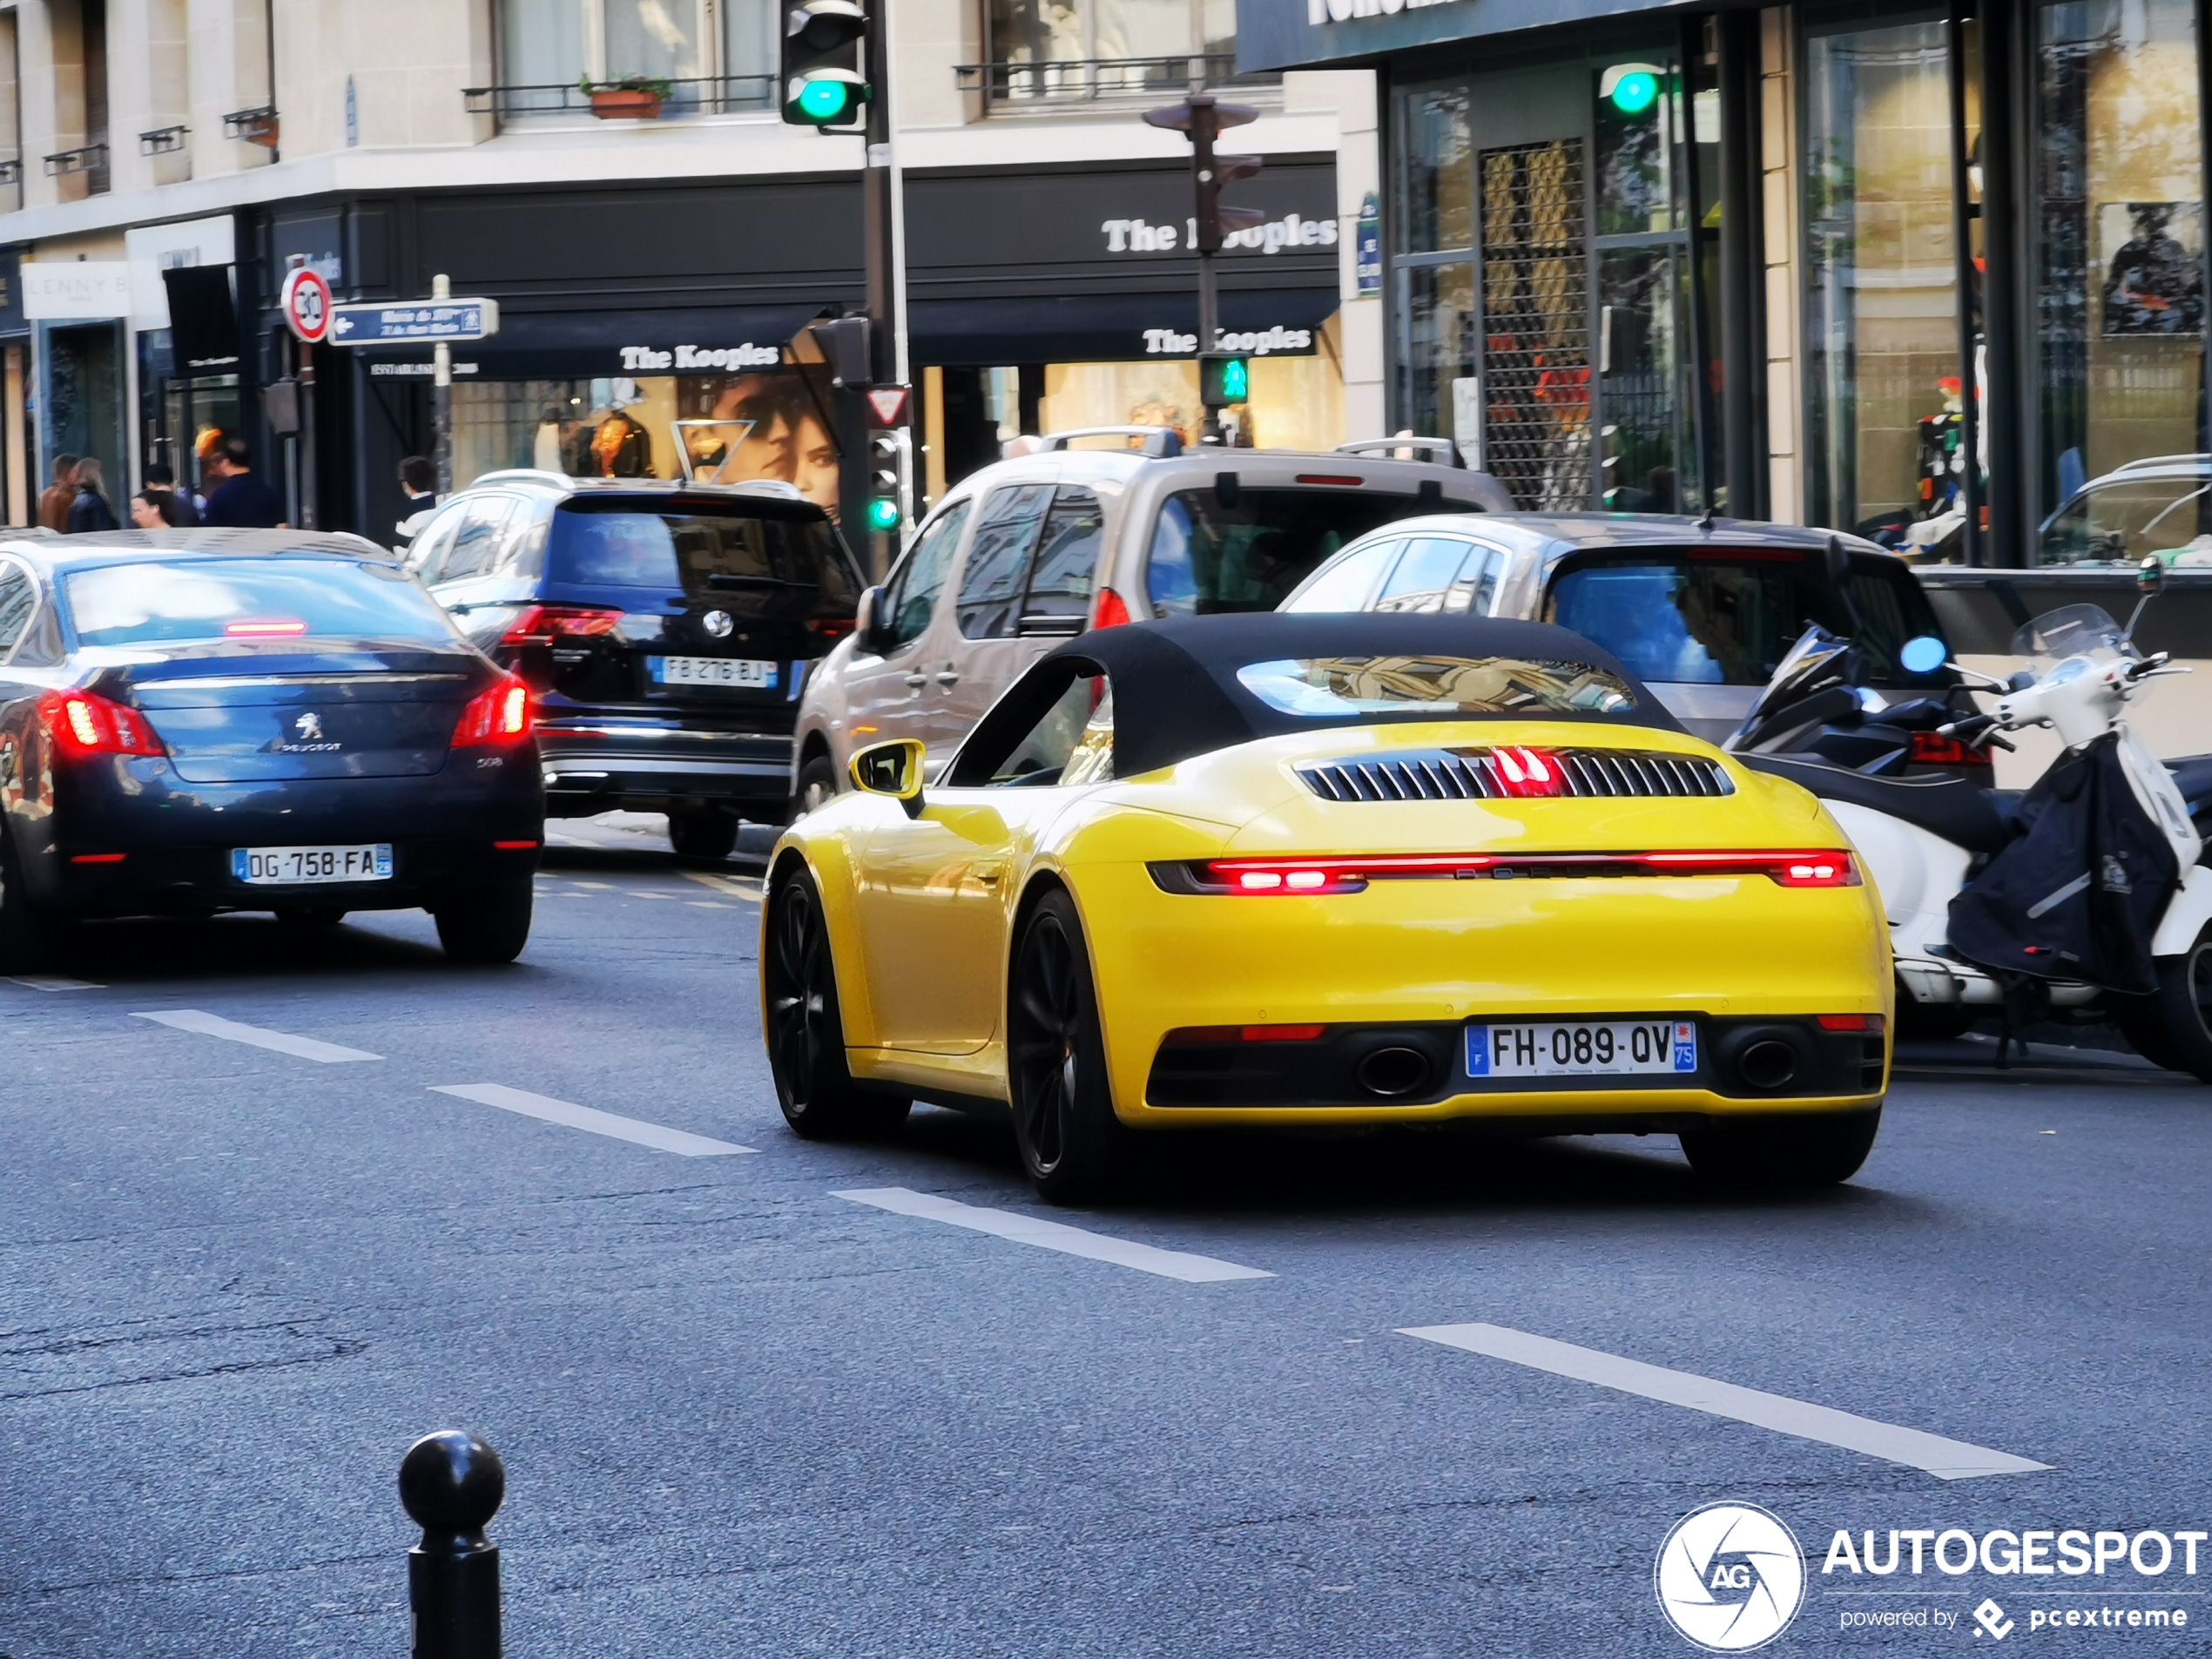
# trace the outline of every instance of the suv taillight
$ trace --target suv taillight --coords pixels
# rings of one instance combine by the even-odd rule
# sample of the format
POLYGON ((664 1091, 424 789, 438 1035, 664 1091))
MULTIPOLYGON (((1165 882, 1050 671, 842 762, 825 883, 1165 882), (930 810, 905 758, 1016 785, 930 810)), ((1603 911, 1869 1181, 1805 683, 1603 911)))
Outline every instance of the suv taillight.
POLYGON ((509 677, 475 697, 463 708, 450 742, 454 748, 512 743, 529 737, 533 725, 529 689, 522 680, 509 677))
POLYGON ((42 694, 37 705, 43 722, 64 752, 82 754, 102 753, 158 756, 166 752, 144 716, 135 709, 91 692, 49 691, 42 694))
POLYGON ((626 614, 620 610, 563 605, 533 604, 523 608, 500 640, 502 647, 549 646, 563 640, 604 636, 614 632, 626 614))

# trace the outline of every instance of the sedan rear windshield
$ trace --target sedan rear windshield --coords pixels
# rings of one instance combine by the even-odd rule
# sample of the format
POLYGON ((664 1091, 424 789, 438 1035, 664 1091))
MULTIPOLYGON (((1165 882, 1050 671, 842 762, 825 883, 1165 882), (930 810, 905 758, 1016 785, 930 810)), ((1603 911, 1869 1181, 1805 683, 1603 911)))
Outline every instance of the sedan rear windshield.
POLYGON ((1185 490, 1168 496, 1161 506, 1150 549, 1147 588, 1153 617, 1271 610, 1318 566, 1343 546, 1378 526, 1422 509, 1416 497, 1396 493, 1312 487, 1237 489, 1226 503, 1217 489, 1185 490))
POLYGON ((209 559, 131 563, 69 571, 62 582, 63 602, 80 644, 105 646, 185 641, 313 637, 449 643, 456 637, 444 612, 407 573, 390 564, 301 555, 266 559, 209 559))
POLYGON ((1583 663, 1499 658, 1364 656, 1273 660, 1247 664, 1236 671, 1238 682, 1269 707, 1283 713, 1338 723, 1366 717, 1548 715, 1566 713, 1624 714, 1635 709, 1636 701, 1625 682, 1605 670, 1583 663))
POLYGON ((1764 685, 1807 624, 1815 623, 1856 643, 1865 653, 1869 678, 1879 685, 1912 680, 1898 665, 1898 652, 1909 637, 1940 634, 1925 595, 1902 563, 1874 570, 1858 563, 1846 579, 1848 597, 1829 580, 1822 559, 1783 550, 1740 555, 1659 551, 1615 554, 1568 569, 1553 579, 1542 618, 1570 630, 1602 646, 1644 682, 1764 685))
POLYGON ((547 579, 551 584, 583 589, 639 589, 691 598, 715 597, 737 612, 850 617, 858 602, 860 583, 829 523, 812 508, 782 511, 726 510, 681 502, 656 511, 637 502, 580 500, 566 503, 553 516, 547 543, 547 579))

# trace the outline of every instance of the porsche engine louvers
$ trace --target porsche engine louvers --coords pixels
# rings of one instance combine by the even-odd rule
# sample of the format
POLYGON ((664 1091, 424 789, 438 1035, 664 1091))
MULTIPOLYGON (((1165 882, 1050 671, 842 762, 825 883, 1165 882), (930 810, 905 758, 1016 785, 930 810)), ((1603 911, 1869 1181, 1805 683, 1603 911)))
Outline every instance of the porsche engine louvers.
POLYGON ((1305 786, 1322 799, 1345 802, 1525 798, 1540 795, 1574 798, 1714 798, 1733 794, 1734 784, 1720 764, 1697 757, 1632 751, 1489 749, 1403 751, 1372 758, 1353 758, 1302 765, 1295 769, 1305 786))

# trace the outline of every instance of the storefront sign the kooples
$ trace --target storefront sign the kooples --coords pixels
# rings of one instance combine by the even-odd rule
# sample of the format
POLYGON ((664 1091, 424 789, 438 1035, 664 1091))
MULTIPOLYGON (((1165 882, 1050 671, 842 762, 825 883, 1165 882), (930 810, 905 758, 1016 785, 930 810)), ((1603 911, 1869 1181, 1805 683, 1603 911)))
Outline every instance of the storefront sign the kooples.
POLYGON ((1456 3, 1459 0, 1308 0, 1308 22, 1313 25, 1344 22, 1353 18, 1386 15, 1445 3, 1456 3))
MULTIPOLYGON (((1313 219, 1291 212, 1280 219, 1231 233, 1223 238, 1224 249, 1257 249, 1271 255, 1286 247, 1333 246, 1339 239, 1339 226, 1333 219, 1313 219)), ((1142 219, 1111 219, 1102 223, 1109 253, 1170 252, 1191 246, 1196 241, 1196 219, 1188 219, 1181 228, 1171 223, 1155 225, 1142 219)))
POLYGON ((781 348, 772 346, 758 346, 749 342, 731 347, 705 349, 685 343, 666 350, 635 345, 620 348, 624 372, 739 370, 777 367, 782 363, 781 348))
MULTIPOLYGON (((1274 353, 1308 353, 1312 347, 1312 330, 1275 327, 1264 330, 1242 332, 1217 328, 1215 350, 1263 356, 1274 353)), ((1147 354, 1190 355, 1197 350, 1197 334, 1166 328, 1143 330, 1147 354)))

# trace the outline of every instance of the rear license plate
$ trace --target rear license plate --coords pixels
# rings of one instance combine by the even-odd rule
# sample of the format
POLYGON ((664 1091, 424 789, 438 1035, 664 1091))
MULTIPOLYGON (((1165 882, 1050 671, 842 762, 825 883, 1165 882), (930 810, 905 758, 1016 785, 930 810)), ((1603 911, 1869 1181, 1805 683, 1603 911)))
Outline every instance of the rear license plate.
POLYGON ((293 846, 233 849, 231 857, 233 877, 245 884, 267 886, 352 882, 389 880, 393 873, 392 847, 388 844, 353 846, 293 846))
POLYGON ((1687 1075, 1698 1069, 1696 1032, 1695 1022, 1658 1021, 1500 1024, 1474 1024, 1466 1028, 1467 1069, 1471 1077, 1534 1076, 1548 1077, 1588 1075, 1687 1075))
POLYGON ((648 671, 654 684, 670 685, 716 686, 745 689, 774 689, 779 682, 779 664, 772 661, 675 656, 648 656, 648 671))

